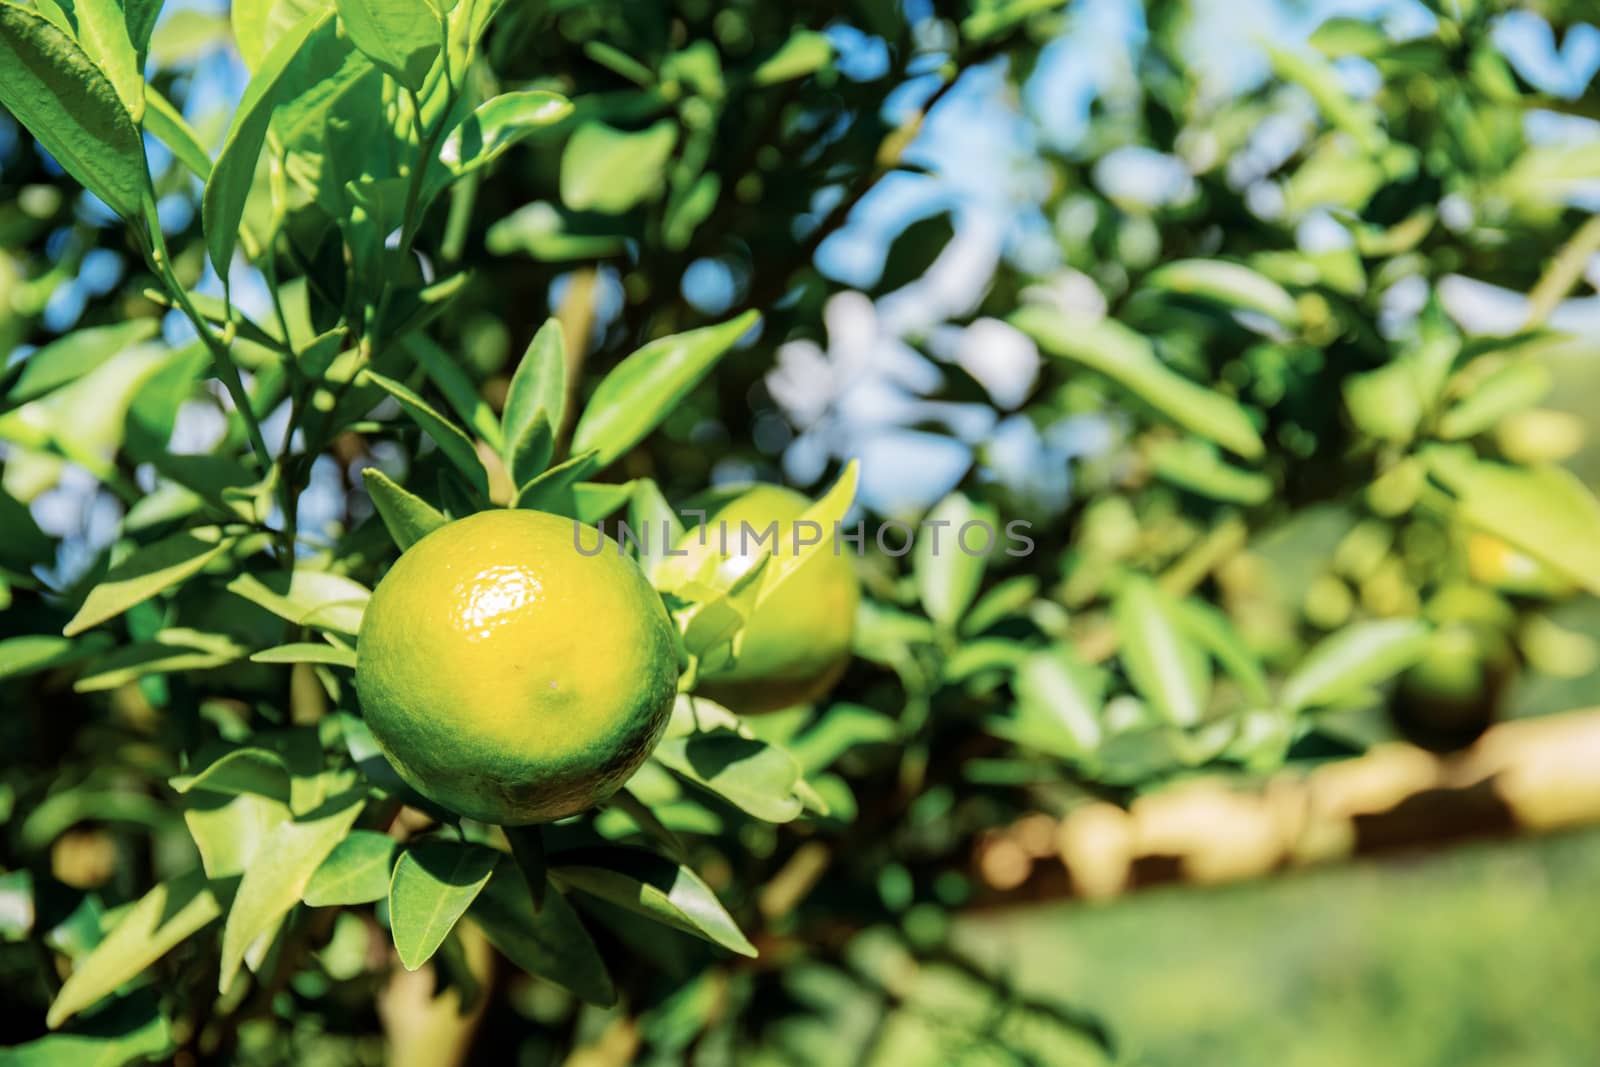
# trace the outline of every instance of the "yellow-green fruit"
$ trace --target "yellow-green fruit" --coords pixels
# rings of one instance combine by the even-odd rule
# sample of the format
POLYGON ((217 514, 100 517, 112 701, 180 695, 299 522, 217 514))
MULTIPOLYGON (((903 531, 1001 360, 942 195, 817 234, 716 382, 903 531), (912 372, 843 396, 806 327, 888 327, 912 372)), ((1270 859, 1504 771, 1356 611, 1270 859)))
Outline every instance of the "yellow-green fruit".
MULTIPOLYGON (((734 655, 725 647, 702 662, 698 692, 744 714, 759 713, 817 700, 835 684, 847 666, 860 590, 848 544, 835 544, 832 529, 821 530, 822 541, 810 555, 758 609, 747 622, 734 655)), ((690 531, 679 546, 690 555, 672 562, 692 574, 710 556, 721 554, 726 530, 727 560, 719 566, 727 580, 744 571, 752 559, 774 543, 770 536, 757 545, 773 523, 778 524, 774 564, 794 555, 794 523, 812 503, 798 492, 764 484, 742 494, 707 518, 703 545, 699 529, 690 531)), ((802 527, 803 540, 816 532, 802 527)))
POLYGON ((609 538, 568 518, 527 510, 493 510, 473 515, 434 531, 405 552, 379 584, 364 614, 358 641, 357 689, 366 721, 386 756, 409 785, 446 808, 482 821, 511 825, 550 821, 579 812, 609 797, 628 779, 655 746, 671 712, 678 674, 674 632, 658 594, 609 538))

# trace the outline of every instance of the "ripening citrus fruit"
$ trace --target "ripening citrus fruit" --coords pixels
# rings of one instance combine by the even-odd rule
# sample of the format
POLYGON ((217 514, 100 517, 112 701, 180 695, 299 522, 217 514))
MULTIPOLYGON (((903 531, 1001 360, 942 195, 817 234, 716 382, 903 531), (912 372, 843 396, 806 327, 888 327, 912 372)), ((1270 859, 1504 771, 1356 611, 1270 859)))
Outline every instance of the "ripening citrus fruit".
MULTIPOLYGON (((702 662, 697 691, 742 713, 757 713, 813 701, 830 689, 847 667, 860 589, 847 545, 834 546, 831 530, 823 530, 823 541, 747 622, 734 657, 726 645, 702 662)), ((812 503, 802 495, 782 487, 762 485, 743 493, 708 517, 703 546, 699 531, 692 529, 678 546, 690 554, 677 562, 691 573, 709 556, 721 554, 725 529, 727 550, 724 577, 731 580, 746 569, 753 558, 773 544, 772 538, 756 543, 773 522, 777 522, 777 560, 794 554, 794 523, 812 503), (750 535, 744 536, 743 523, 749 523, 750 535)))
POLYGON ((356 683, 364 715, 377 742, 405 780, 430 799, 465 816, 501 824, 540 823, 577 813, 615 793, 654 748, 670 713, 678 675, 674 634, 659 595, 609 538, 568 518, 527 510, 496 510, 479 513, 437 529, 407 550, 378 585, 360 626, 356 683))
POLYGON ((1507 592, 1531 596, 1557 596, 1571 591, 1571 586, 1548 566, 1494 535, 1474 531, 1467 536, 1466 548, 1469 573, 1476 582, 1507 592))

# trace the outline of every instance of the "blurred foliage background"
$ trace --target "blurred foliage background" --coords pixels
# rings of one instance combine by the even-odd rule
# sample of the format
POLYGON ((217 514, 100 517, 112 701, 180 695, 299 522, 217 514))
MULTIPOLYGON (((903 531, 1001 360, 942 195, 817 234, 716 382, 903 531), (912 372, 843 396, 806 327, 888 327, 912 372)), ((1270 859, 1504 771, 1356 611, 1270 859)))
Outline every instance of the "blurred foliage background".
MULTIPOLYGON (((1462 849, 1458 838, 1592 823, 1600 672, 1600 360, 1600 26, 1586 3, 1479 0, 709 3, 486 3, 479 46, 454 73, 463 100, 546 90, 572 101, 462 168, 464 138, 432 140, 456 115, 435 74, 413 98, 330 29, 239 188, 239 225, 217 227, 202 180, 273 40, 316 2, 166 5, 149 36, 144 134, 153 216, 129 225, 0 112, 1 670, 5 690, 0 972, 11 1004, 0 1029, 17 1062, 447 1063, 1586 1063, 1593 1058, 1600 932, 1585 905, 1600 856, 1592 832, 1462 849), (738 724, 788 771, 708 788, 658 760, 629 787, 649 816, 609 809, 580 828, 607 841, 672 838, 761 954, 748 962, 599 900, 581 908, 621 998, 601 1009, 503 959, 465 922, 421 971, 396 965, 379 907, 294 907, 279 953, 218 999, 215 926, 108 983, 114 1001, 47 1036, 46 1009, 135 900, 212 858, 203 820, 172 784, 212 750, 300 726, 319 739, 316 774, 368 773, 338 730, 355 720, 333 595, 266 587, 271 560, 364 594, 393 556, 367 470, 455 517, 528 489, 493 441, 523 350, 548 317, 566 334, 567 430, 607 373, 652 340, 760 313, 648 435, 580 473, 594 520, 752 480, 783 481, 816 495, 858 469, 853 522, 1027 523, 1028 553, 935 551, 928 531, 868 539, 853 662, 828 700, 738 724), (129 554, 203 522, 238 524, 240 544, 123 611, 86 610, 129 554), (486 492, 401 393, 357 376, 365 367, 403 384, 476 450, 486 492), (1365 850, 1375 825, 1428 852, 1310 873, 1288 869, 1365 850), (262 664, 251 653, 321 639, 327 661, 262 664), (206 358, 217 337, 232 345, 241 393, 206 358), (1224 889, 1132 885, 1266 875, 1272 879, 1224 889), (443 176, 410 190, 416 152, 443 176), (1209 803, 1159 808, 1186 788, 1209 803)), ((17 8, 84 29, 72 5, 35 0, 17 8)), ((433 826, 408 809, 397 837, 433 826)))

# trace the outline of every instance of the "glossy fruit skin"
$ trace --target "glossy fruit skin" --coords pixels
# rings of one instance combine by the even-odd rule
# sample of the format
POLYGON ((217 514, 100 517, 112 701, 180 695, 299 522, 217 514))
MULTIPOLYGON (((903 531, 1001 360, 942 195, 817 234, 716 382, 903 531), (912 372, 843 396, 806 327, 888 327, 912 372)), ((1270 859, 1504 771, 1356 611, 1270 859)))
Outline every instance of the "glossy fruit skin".
MULTIPOLYGON (((823 530, 824 540, 747 623, 735 659, 725 650, 702 661, 696 691, 740 713, 752 714, 813 702, 833 687, 848 665, 860 592, 850 544, 834 545, 830 530, 823 530)), ((698 531, 691 531, 679 545, 690 554, 681 563, 691 570, 708 556, 720 554, 724 525, 735 574, 746 566, 738 557, 742 522, 759 532, 778 522, 779 554, 793 552, 793 524, 812 503, 801 494, 779 486, 759 485, 747 490, 707 518, 705 545, 701 545, 698 531)))
POLYGON ((678 673, 676 638, 662 601, 635 564, 592 527, 540 511, 503 509, 481 512, 437 529, 407 550, 379 584, 365 612, 358 638, 357 693, 373 737, 405 782, 445 808, 481 821, 509 825, 547 822, 581 812, 615 793, 653 750, 667 722, 675 698, 678 673))

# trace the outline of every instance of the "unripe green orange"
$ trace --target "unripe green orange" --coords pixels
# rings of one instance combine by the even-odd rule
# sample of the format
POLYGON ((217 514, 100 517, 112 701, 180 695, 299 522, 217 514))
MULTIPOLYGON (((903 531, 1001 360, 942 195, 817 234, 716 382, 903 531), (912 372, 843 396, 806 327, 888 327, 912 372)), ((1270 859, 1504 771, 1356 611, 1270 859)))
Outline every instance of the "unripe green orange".
POLYGON ((506 825, 544 822, 575 814, 609 797, 630 777, 657 744, 675 699, 678 670, 675 634, 659 596, 634 563, 596 530, 551 513, 504 509, 481 512, 437 529, 407 550, 378 585, 363 617, 358 639, 357 692, 373 737, 404 780, 435 802, 465 816, 506 825))
MULTIPOLYGON (((697 691, 741 713, 758 713, 815 701, 835 684, 848 665, 860 587, 848 546, 836 543, 833 529, 825 529, 808 558, 760 603, 733 647, 712 651, 701 664, 697 691)), ((773 540, 755 541, 775 523, 777 539, 774 563, 794 555, 795 523, 812 503, 803 495, 782 487, 759 484, 738 496, 708 516, 704 530, 691 530, 678 545, 688 556, 672 561, 682 573, 695 573, 712 556, 725 555, 717 568, 727 582, 745 570, 773 540)), ((776 569, 770 566, 761 581, 767 583, 776 569)))

